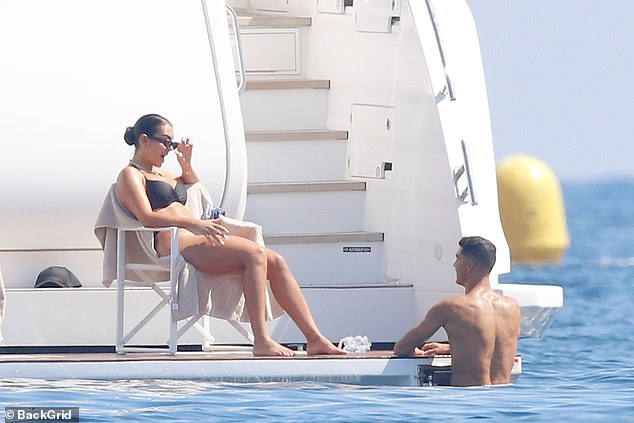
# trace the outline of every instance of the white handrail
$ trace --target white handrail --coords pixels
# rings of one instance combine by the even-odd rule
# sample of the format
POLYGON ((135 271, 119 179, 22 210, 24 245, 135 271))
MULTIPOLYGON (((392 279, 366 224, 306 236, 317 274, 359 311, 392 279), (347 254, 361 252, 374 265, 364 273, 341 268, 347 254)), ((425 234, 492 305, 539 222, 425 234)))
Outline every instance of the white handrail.
POLYGON ((238 70, 240 75, 240 79, 238 85, 238 91, 241 92, 245 89, 246 81, 246 72, 244 68, 243 49, 242 42, 240 34, 240 28, 237 14, 233 7, 228 4, 225 4, 226 8, 228 12, 231 17, 234 30, 234 35, 238 52, 238 70))
POLYGON ((456 97, 451 76, 447 73, 446 58, 444 48, 444 44, 442 38, 441 33, 432 4, 432 0, 425 0, 432 24, 435 34, 444 71, 447 87, 451 101, 455 101, 456 97))
POLYGON ((230 185, 231 173, 230 165, 231 167, 231 147, 227 124, 227 113, 224 100, 222 86, 218 77, 219 72, 218 70, 216 52, 211 24, 209 19, 209 15, 206 0, 201 0, 209 44, 212 57, 214 79, 215 79, 218 92, 220 110, 222 115, 222 119, 225 143, 225 153, 226 157, 225 164, 226 162, 224 183, 218 202, 222 207, 227 188, 230 185))
POLYGON ((463 140, 461 141, 462 147, 465 167, 470 196, 472 205, 477 205, 478 203, 477 197, 474 188, 474 183, 472 173, 472 169, 470 159, 466 142, 463 140))

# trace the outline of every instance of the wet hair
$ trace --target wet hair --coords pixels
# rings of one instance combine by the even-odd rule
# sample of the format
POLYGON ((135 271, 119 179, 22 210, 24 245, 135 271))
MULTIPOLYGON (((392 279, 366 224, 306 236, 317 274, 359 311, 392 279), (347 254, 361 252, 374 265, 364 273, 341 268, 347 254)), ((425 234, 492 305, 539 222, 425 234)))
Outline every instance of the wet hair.
POLYGON ((480 267, 488 272, 491 271, 496 261, 496 248, 494 244, 488 240, 479 236, 472 236, 470 237, 464 237, 459 241, 459 245, 462 249, 462 254, 470 258, 480 267))
POLYGON ((166 125, 166 124, 171 126, 171 123, 165 118, 157 114, 147 114, 140 117, 133 126, 127 127, 124 134, 124 139, 127 144, 137 146, 140 135, 144 133, 151 136, 154 136, 158 130, 160 126, 166 125))

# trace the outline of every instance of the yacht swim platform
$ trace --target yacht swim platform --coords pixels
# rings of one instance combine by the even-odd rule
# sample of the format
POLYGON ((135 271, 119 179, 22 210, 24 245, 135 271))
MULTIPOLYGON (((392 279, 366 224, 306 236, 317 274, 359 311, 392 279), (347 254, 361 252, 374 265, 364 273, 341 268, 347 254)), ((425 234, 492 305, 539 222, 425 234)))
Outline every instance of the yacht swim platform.
MULTIPOLYGON (((451 356, 421 357, 397 357, 390 351, 372 351, 357 353, 349 353, 345 356, 335 355, 308 356, 305 351, 298 351, 296 357, 255 357, 247 349, 206 352, 179 352, 175 355, 159 353, 78 353, 0 354, 0 378, 60 380, 71 379, 100 380, 162 379, 185 380, 204 380, 231 383, 303 382, 338 383, 367 386, 374 385, 409 386, 448 385, 451 371, 451 356)), ((517 355, 513 371, 513 383, 521 373, 521 357, 517 355)))

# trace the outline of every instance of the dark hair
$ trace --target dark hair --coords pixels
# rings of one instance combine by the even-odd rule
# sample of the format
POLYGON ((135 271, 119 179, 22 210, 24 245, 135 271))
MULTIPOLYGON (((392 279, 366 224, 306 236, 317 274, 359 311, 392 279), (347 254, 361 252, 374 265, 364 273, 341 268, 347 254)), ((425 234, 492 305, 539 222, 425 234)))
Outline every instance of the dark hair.
POLYGON ((459 246, 462 247, 462 254, 470 258, 475 261, 477 265, 488 272, 490 272, 496 261, 496 248, 494 244, 488 240, 479 236, 474 236, 470 237, 463 237, 459 242, 459 246))
POLYGON ((165 118, 157 114, 146 114, 137 120, 133 127, 127 127, 124 134, 124 140, 129 145, 137 145, 140 135, 144 133, 151 136, 155 135, 159 127, 167 124, 171 126, 171 123, 165 118))

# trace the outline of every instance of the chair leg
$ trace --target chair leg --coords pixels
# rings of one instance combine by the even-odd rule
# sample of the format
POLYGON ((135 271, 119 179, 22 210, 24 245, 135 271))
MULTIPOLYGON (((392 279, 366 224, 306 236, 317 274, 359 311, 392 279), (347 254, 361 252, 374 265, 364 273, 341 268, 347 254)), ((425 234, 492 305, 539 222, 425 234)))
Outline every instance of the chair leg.
POLYGON ((116 343, 115 350, 117 354, 125 354, 123 342, 124 332, 124 285, 120 279, 117 283, 117 297, 116 314, 117 312, 116 320, 116 343))
POLYGON ((204 352, 216 341, 209 331, 209 316, 200 313, 188 319, 178 330, 177 335, 178 339, 186 333, 186 332, 193 327, 201 334, 202 338, 201 345, 204 352), (203 321, 203 325, 200 324, 199 321, 202 317, 203 321))
MULTIPOLYGON (((175 299, 179 273, 178 228, 173 227, 169 229, 171 233, 171 245, 172 253, 170 259, 170 287, 168 293, 164 292, 158 284, 162 282, 149 282, 144 286, 149 286, 161 297, 161 301, 132 328, 126 334, 124 321, 125 309, 124 303, 126 279, 126 270, 130 269, 140 273, 157 270, 165 271, 164 265, 140 263, 126 263, 125 256, 126 247, 125 242, 126 229, 117 229, 117 299, 116 336, 115 349, 118 354, 135 351, 141 352, 160 351, 167 351, 173 356, 177 351, 178 335, 178 323, 175 319, 175 313, 178 309, 178 305, 175 299), (126 347, 133 337, 153 319, 166 304, 169 308, 169 331, 168 348, 132 347, 126 347)), ((137 237, 142 246, 142 240, 137 232, 137 237)))
POLYGON ((199 324, 196 327, 203 336, 202 347, 203 351, 208 351, 215 342, 215 338, 211 335, 210 322, 210 317, 207 315, 203 315, 203 323, 202 328, 199 324))
POLYGON ((117 232, 117 313, 116 342, 115 351, 119 354, 125 354, 123 341, 124 331, 124 296, 125 274, 125 232, 119 229, 117 232))
POLYGON ((179 254, 178 239, 178 228, 171 228, 170 233, 170 246, 171 250, 170 255, 170 287, 168 307, 169 307, 170 323, 169 353, 172 355, 176 354, 178 339, 178 323, 175 317, 175 313, 178 309, 178 304, 176 300, 178 280, 178 276, 177 263, 179 254))
POLYGON ((175 313, 176 309, 173 303, 173 297, 170 293, 170 299, 168 303, 169 309, 170 318, 169 335, 169 339, 168 343, 170 355, 174 355, 177 351, 178 339, 179 338, 178 331, 178 323, 175 317, 175 313))

